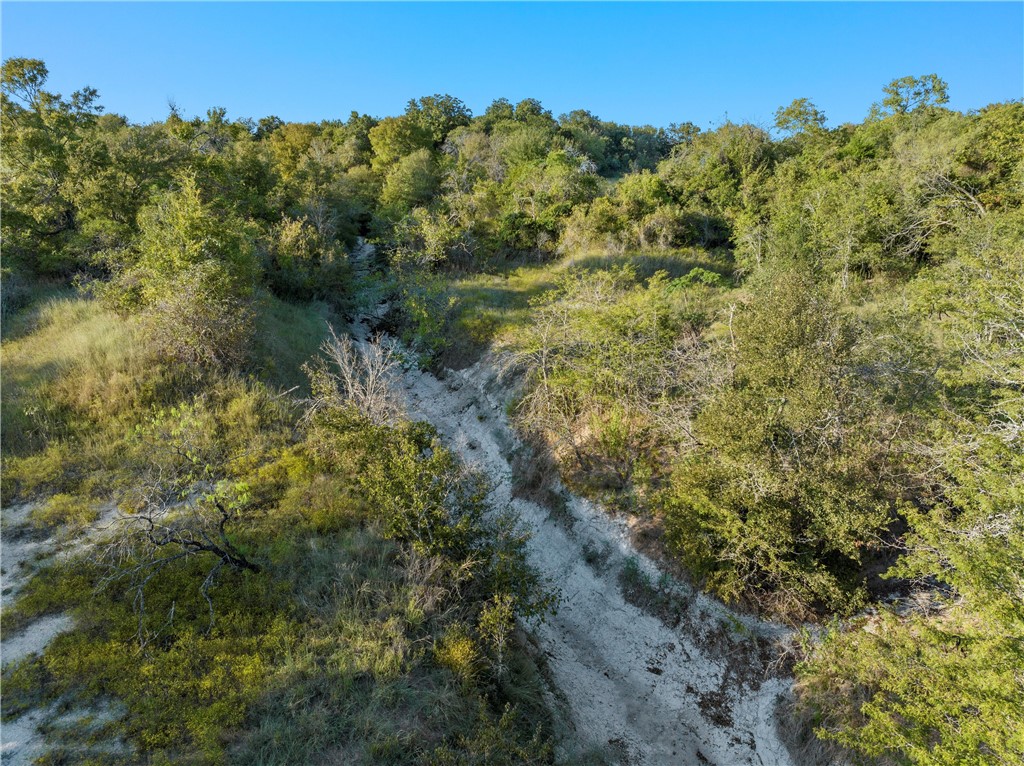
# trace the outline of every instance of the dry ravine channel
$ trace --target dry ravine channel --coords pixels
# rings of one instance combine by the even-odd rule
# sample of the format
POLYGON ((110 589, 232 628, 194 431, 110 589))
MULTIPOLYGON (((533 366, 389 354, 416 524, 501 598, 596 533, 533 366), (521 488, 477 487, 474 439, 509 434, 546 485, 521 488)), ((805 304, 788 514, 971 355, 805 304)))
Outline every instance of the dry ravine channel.
MULTIPOLYGON (((550 508, 514 492, 513 457, 523 448, 506 418, 509 389, 500 378, 493 358, 486 357, 469 368, 436 376, 410 364, 399 379, 410 418, 429 422, 465 462, 490 477, 492 508, 513 512, 530 533, 529 560, 560 595, 556 612, 525 628, 541 657, 551 683, 551 701, 564 725, 560 754, 570 763, 581 753, 602 753, 607 762, 640 765, 788 766, 795 763, 776 730, 776 707, 790 692, 791 678, 770 671, 777 644, 788 639, 788 628, 736 613, 664 575, 655 562, 633 547, 627 521, 559 487, 560 503, 550 508)), ((3 556, 5 606, 13 599, 39 561, 57 553, 54 539, 40 542, 23 535, 29 506, 4 509, 3 556)), ((29 763, 46 749, 35 725, 48 711, 37 711, 4 725, 0 754, 4 763, 29 763)), ((17 635, 3 636, 2 656, 5 663, 43 649, 52 638, 72 625, 67 615, 43 618, 17 635)), ((387 307, 383 304, 353 322, 350 329, 357 342, 368 343, 369 326, 387 307)), ((365 270, 374 250, 362 242, 354 257, 357 272, 365 270)), ((111 508, 91 534, 102 532, 115 509, 111 508)))
MULTIPOLYGON (((492 359, 486 357, 472 367, 438 376, 409 365, 401 379, 410 418, 429 422, 464 461, 490 477, 492 508, 512 511, 530 531, 529 560, 561 595, 556 613, 528 628, 544 657, 554 688, 553 699, 571 728, 571 748, 603 752, 613 763, 654 765, 785 766, 794 762, 776 730, 776 706, 790 692, 791 678, 767 671, 790 630, 782 626, 742 615, 664 575, 655 562, 634 548, 626 521, 561 488, 562 503, 553 509, 516 495, 511 464, 514 452, 522 448, 505 415, 509 394, 492 359), (644 587, 655 592, 644 598, 644 587)), ((359 342, 369 342, 367 325, 374 317, 364 315, 353 322, 352 333, 359 342)), ((373 254, 371 246, 363 244, 355 255, 359 267, 373 254)))

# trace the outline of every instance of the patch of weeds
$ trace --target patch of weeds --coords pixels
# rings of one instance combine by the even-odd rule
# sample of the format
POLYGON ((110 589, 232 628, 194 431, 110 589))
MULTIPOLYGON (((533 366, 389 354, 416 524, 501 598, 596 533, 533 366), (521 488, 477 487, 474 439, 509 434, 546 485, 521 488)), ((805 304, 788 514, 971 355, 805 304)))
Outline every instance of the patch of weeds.
POLYGON ((59 493, 52 496, 43 504, 33 510, 30 516, 32 524, 36 529, 45 530, 63 529, 68 532, 76 532, 80 531, 99 518, 99 509, 94 499, 59 493))
POLYGON ((702 714, 708 721, 720 727, 732 727, 734 723, 731 705, 727 694, 721 690, 703 692, 698 699, 698 704, 702 714))
POLYGON ((603 573, 608 567, 609 560, 613 552, 610 544, 605 541, 599 544, 596 544, 589 540, 584 543, 582 549, 584 561, 597 573, 603 573))
POLYGON ((729 628, 733 634, 743 638, 749 638, 753 636, 752 632, 748 626, 735 616, 731 614, 725 614, 725 620, 729 628))
POLYGON ((458 678, 465 683, 472 684, 476 679, 483 664, 480 652, 473 638, 461 624, 457 624, 447 630, 440 640, 433 645, 434 660, 440 665, 448 669, 458 678))
MULTIPOLYGON (((4 695, 2 717, 6 721, 15 720, 32 709, 41 707, 46 701, 49 675, 43 664, 35 662, 31 656, 5 668, 3 675, 3 691, 4 695)), ((5 633, 14 632, 5 624, 5 633)))
POLYGON ((626 601, 657 618, 668 627, 673 628, 677 627, 689 610, 692 597, 679 593, 670 576, 663 573, 656 583, 641 568, 636 557, 629 557, 619 574, 619 584, 626 601))

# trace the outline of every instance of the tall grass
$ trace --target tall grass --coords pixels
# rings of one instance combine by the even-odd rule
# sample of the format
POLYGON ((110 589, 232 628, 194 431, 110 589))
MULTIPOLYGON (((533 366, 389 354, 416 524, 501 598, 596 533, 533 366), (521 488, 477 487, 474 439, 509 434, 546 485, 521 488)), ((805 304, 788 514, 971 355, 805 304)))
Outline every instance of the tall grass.
POLYGON ((268 294, 261 299, 258 312, 254 344, 250 356, 254 371, 267 383, 285 389, 297 387, 300 394, 308 394, 308 381, 301 367, 318 353, 319 348, 327 333, 327 322, 337 320, 327 302, 317 302, 301 305, 286 302, 268 294))
POLYGON ((17 320, 18 329, 11 332, 0 348, 0 364, 3 368, 0 435, 5 456, 22 456, 40 450, 52 442, 66 438, 81 418, 98 417, 130 407, 141 393, 139 383, 150 375, 150 365, 143 350, 141 341, 128 323, 101 307, 95 300, 69 295, 58 295, 39 304, 17 320))
POLYGON ((600 271, 627 266, 632 268, 640 280, 646 280, 659 271, 665 271, 670 278, 682 277, 697 266, 726 276, 731 273, 731 265, 724 255, 696 249, 673 251, 637 252, 617 254, 601 253, 576 255, 545 263, 511 264, 501 272, 458 276, 449 283, 448 290, 454 302, 448 325, 447 347, 442 358, 443 364, 456 368, 470 365, 495 341, 511 330, 525 326, 531 321, 531 301, 553 289, 564 274, 573 270, 600 271))

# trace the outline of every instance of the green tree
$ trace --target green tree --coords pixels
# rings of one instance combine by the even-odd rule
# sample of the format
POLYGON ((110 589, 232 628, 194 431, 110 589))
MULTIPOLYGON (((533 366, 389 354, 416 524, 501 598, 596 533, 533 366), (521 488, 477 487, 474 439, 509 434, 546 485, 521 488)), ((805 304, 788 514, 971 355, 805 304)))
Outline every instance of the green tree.
POLYGON ((344 126, 341 136, 341 143, 338 149, 339 157, 346 168, 351 168, 357 166, 369 166, 372 160, 373 150, 369 136, 369 132, 378 124, 377 120, 367 115, 362 115, 357 112, 353 111, 344 126))
POLYGON ((429 202, 437 190, 440 179, 440 173, 430 149, 423 148, 415 151, 401 158, 391 169, 385 179, 380 201, 385 205, 394 207, 398 210, 404 212, 412 208, 429 202))
POLYGON ((873 385, 862 377, 870 367, 858 354, 860 330, 806 274, 790 269, 772 275, 763 275, 749 304, 731 318, 726 352, 732 369, 730 377, 698 414, 694 430, 698 446, 680 462, 664 500, 665 525, 671 547, 697 577, 728 601, 748 597, 771 611, 797 613, 813 605, 839 611, 861 603, 859 566, 893 516, 892 490, 886 488, 887 428, 873 385))
POLYGON ((137 235, 139 213, 149 202, 154 192, 170 185, 174 174, 187 160, 184 149, 159 125, 129 126, 124 118, 114 115, 104 115, 97 120, 95 127, 83 140, 69 160, 68 196, 76 211, 76 233, 68 240, 67 249, 83 261, 92 259, 108 251, 124 250, 132 246, 137 235))
POLYGON ((211 367, 230 367, 244 359, 246 343, 252 332, 250 305, 260 273, 250 226, 231 212, 225 212, 205 200, 193 174, 187 174, 180 179, 178 189, 168 193, 140 213, 141 229, 136 252, 120 253, 111 263, 117 276, 104 291, 105 297, 123 312, 140 312, 157 355, 182 364, 197 374, 211 367))
POLYGON ((255 136, 257 140, 267 140, 275 131, 284 126, 285 122, 275 115, 272 115, 262 118, 258 121, 255 136))
POLYGON ((250 234, 244 222, 229 212, 219 211, 214 204, 205 200, 194 176, 186 175, 180 179, 178 189, 169 193, 143 213, 139 245, 139 256, 136 267, 144 277, 140 296, 145 304, 179 275, 197 265, 207 262, 217 263, 220 274, 214 287, 223 294, 246 297, 252 294, 259 274, 250 234))
POLYGON ((549 110, 544 109, 540 101, 532 98, 525 98, 515 105, 515 120, 522 123, 548 124, 552 124, 554 121, 549 110))
POLYGON ((759 217, 766 200, 767 183, 774 169, 775 159, 774 146, 767 132, 755 126, 726 123, 714 131, 697 134, 691 141, 678 144, 673 148, 671 156, 658 165, 658 172, 678 204, 688 211, 703 217, 695 244, 709 247, 728 243, 738 222, 759 217))
POLYGON ((922 482, 938 487, 937 496, 909 514, 910 532, 905 543, 907 553, 888 575, 916 585, 916 599, 828 632, 797 670, 808 702, 821 718, 820 735, 866 755, 918 766, 950 766, 961 763, 1004 764, 1024 759, 1024 580, 1024 422, 1020 393, 1024 388, 1024 280, 1020 212, 1004 218, 994 215, 971 224, 953 261, 918 279, 919 306, 952 342, 938 375, 947 385, 948 406, 934 424, 931 439, 912 448, 925 457, 922 482))
POLYGON ((88 87, 76 92, 68 99, 44 89, 48 76, 46 65, 37 59, 14 58, 4 60, 0 82, 0 118, 4 139, 0 173, 4 202, 2 233, 6 254, 43 273, 66 270, 77 265, 63 253, 64 244, 77 228, 76 210, 70 198, 71 180, 69 166, 102 109, 96 103, 98 92, 88 87))
POLYGON ((487 108, 483 114, 475 119, 474 125, 478 125, 487 131, 490 131, 496 123, 513 121, 515 117, 515 108, 507 98, 499 98, 492 102, 487 108))
POLYGON ((795 100, 788 106, 779 108, 775 113, 775 127, 779 130, 790 134, 803 133, 812 133, 823 129, 826 118, 823 112, 817 109, 814 104, 804 97, 795 100))
POLYGON ((935 74, 929 74, 918 77, 906 76, 892 81, 883 88, 884 98, 881 104, 883 110, 892 114, 903 115, 920 108, 942 105, 948 103, 948 84, 935 74))
POLYGON ((430 135, 434 147, 440 147, 450 132, 458 127, 470 125, 472 114, 461 100, 450 95, 436 94, 409 101, 405 114, 414 119, 430 135))
POLYGON ((960 182, 967 181, 967 190, 977 195, 977 200, 986 208, 1004 208, 1019 207, 1024 200, 1024 103, 1016 101, 1000 104, 993 104, 983 109, 972 119, 966 135, 958 147, 955 160, 962 163, 968 171, 960 182))
POLYGON ((420 149, 428 149, 432 146, 433 135, 421 121, 408 114, 401 117, 384 119, 369 131, 368 136, 373 152, 372 167, 379 172, 385 172, 402 158, 420 149))

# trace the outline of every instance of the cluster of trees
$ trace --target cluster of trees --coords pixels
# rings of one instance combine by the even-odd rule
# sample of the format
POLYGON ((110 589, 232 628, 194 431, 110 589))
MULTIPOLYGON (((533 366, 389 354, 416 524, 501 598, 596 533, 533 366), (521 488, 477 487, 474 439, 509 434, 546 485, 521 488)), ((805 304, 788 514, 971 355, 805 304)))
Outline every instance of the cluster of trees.
MULTIPOLYGON (((72 538, 97 519, 99 506, 117 504, 117 521, 92 530, 94 546, 41 565, 4 617, 4 631, 15 632, 48 612, 71 613, 76 625, 37 654, 4 667, 4 717, 60 703, 91 715, 109 705, 110 715, 98 724, 48 727, 49 757, 56 761, 196 763, 313 762, 341 757, 376 763, 551 762, 552 730, 538 670, 514 636, 517 619, 544 614, 552 595, 525 562, 523 533, 508 519, 486 512, 486 485, 444 448, 428 425, 407 423, 389 383, 396 361, 385 352, 360 352, 332 334, 314 362, 328 320, 341 324, 358 288, 348 254, 357 237, 382 225, 388 204, 404 204, 391 166, 413 163, 370 118, 314 126, 228 120, 221 109, 188 121, 173 111, 164 123, 140 126, 103 113, 91 89, 66 98, 46 90, 46 67, 39 61, 12 58, 3 64, 4 327, 3 502, 35 501, 32 523, 43 533, 72 538)), ((419 101, 413 133, 448 131, 449 99, 419 101)))
MULTIPOLYGON (((294 555, 257 543, 268 522, 229 532, 247 509, 293 508, 341 475, 365 478, 338 490, 374 512, 375 535, 402 553, 407 571, 471 577, 454 621, 406 615, 380 628, 398 647, 430 633, 433 662, 480 689, 499 682, 479 668, 504 666, 511 618, 545 608, 507 533, 484 529, 480 488, 422 428, 405 426, 387 401, 388 351, 365 352, 334 338, 325 353, 341 367, 308 366, 315 405, 302 422, 248 412, 276 398, 251 393, 213 404, 196 398, 209 382, 248 375, 306 386, 285 361, 287 311, 349 311, 371 283, 348 255, 359 236, 376 241, 385 258, 375 289, 391 298, 390 321, 430 359, 445 351, 460 278, 532 267, 552 289, 523 301, 499 345, 526 382, 515 415, 520 426, 547 444, 568 482, 661 523, 667 548, 702 585, 722 597, 788 619, 844 617, 809 646, 797 670, 803 697, 825 737, 864 754, 907 763, 1012 762, 1024 756, 1024 647, 1024 452, 1021 403, 1024 390, 1024 104, 1009 101, 964 114, 947 108, 946 84, 934 75, 894 80, 862 123, 830 127, 814 104, 801 98, 776 112, 775 130, 728 122, 705 132, 686 122, 666 130, 605 122, 582 110, 556 118, 535 100, 497 101, 476 117, 456 98, 439 94, 412 100, 403 115, 295 125, 275 118, 229 121, 223 110, 141 126, 102 112, 90 88, 66 98, 47 91, 43 62, 14 58, 3 65, 4 314, 17 316, 46 282, 84 287, 89 322, 107 321, 136 357, 105 351, 73 364, 17 364, 4 401, 5 494, 51 491, 91 497, 125 483, 115 456, 145 454, 123 433, 204 411, 218 440, 243 432, 263 447, 215 452, 184 491, 215 550, 197 548, 179 566, 203 557, 239 579, 275 578, 274 561, 294 555), (279 332, 277 369, 252 354, 255 326, 269 323, 279 332), (881 606, 887 591, 918 596, 881 606)), ((346 511, 314 506, 300 546, 323 546, 325 530, 361 545, 346 511)), ((493 718, 472 733, 534 757, 545 748, 493 718)), ((172 547, 199 538, 178 521, 172 547)), ((325 594, 302 591, 303 604, 325 603, 325 594)), ((32 687, 39 679, 26 669, 16 683, 32 687)), ((180 422, 160 438, 180 438, 180 422)), ((57 602, 38 596, 37 612, 57 602)), ((154 539, 143 526, 135 544, 154 539)))
POLYGON ((514 105, 501 98, 475 119, 462 101, 444 94, 411 100, 404 115, 379 119, 353 112, 348 120, 309 124, 285 123, 277 118, 229 120, 223 108, 210 109, 205 118, 185 119, 173 107, 165 122, 134 126, 118 115, 104 115, 95 90, 86 88, 67 99, 45 90, 47 70, 40 60, 12 59, 4 64, 5 189, 9 212, 4 229, 11 255, 44 273, 115 268, 108 259, 130 248, 139 231, 141 210, 154 202, 154 193, 180 188, 183 178, 192 178, 222 209, 255 223, 262 257, 276 271, 274 288, 300 294, 324 283, 305 272, 331 262, 337 245, 350 245, 358 232, 390 233, 397 226, 407 240, 427 242, 435 256, 480 255, 553 247, 560 236, 558 222, 573 205, 597 196, 600 177, 655 166, 686 133, 603 122, 583 110, 556 119, 533 98, 514 105))
POLYGON ((1023 756, 1024 580, 1021 401, 1024 382, 1022 303, 1024 284, 1024 104, 1010 101, 967 114, 946 110, 946 84, 932 76, 894 81, 863 123, 829 129, 815 105, 801 99, 777 112, 778 141, 756 126, 729 124, 679 143, 655 171, 626 175, 604 196, 575 208, 563 228, 562 245, 615 253, 640 248, 667 270, 640 278, 637 273, 580 268, 535 302, 527 324, 506 337, 512 360, 528 374, 517 416, 522 426, 542 435, 575 486, 661 520, 666 544, 697 581, 722 597, 792 620, 834 615, 848 618, 808 644, 798 671, 801 693, 825 737, 868 756, 908 763, 1013 762, 1023 756), (698 245, 681 262, 666 258, 648 226, 671 210, 681 213, 693 228, 665 245, 698 245), (736 288, 712 270, 730 264, 736 288))
POLYGON ((1020 671, 1024 664, 1024 465, 1021 404, 1024 385, 1024 314, 1021 309, 1024 292, 1024 222, 1018 209, 1006 215, 991 210, 966 224, 952 246, 955 254, 924 272, 911 284, 921 313, 942 335, 934 370, 936 398, 928 419, 903 445, 914 452, 916 484, 903 511, 909 530, 900 541, 902 556, 887 576, 918 586, 927 598, 915 608, 885 609, 846 628, 832 630, 811 647, 798 673, 822 722, 821 734, 872 757, 894 753, 911 763, 1012 762, 1024 755, 1024 691, 1020 671))

